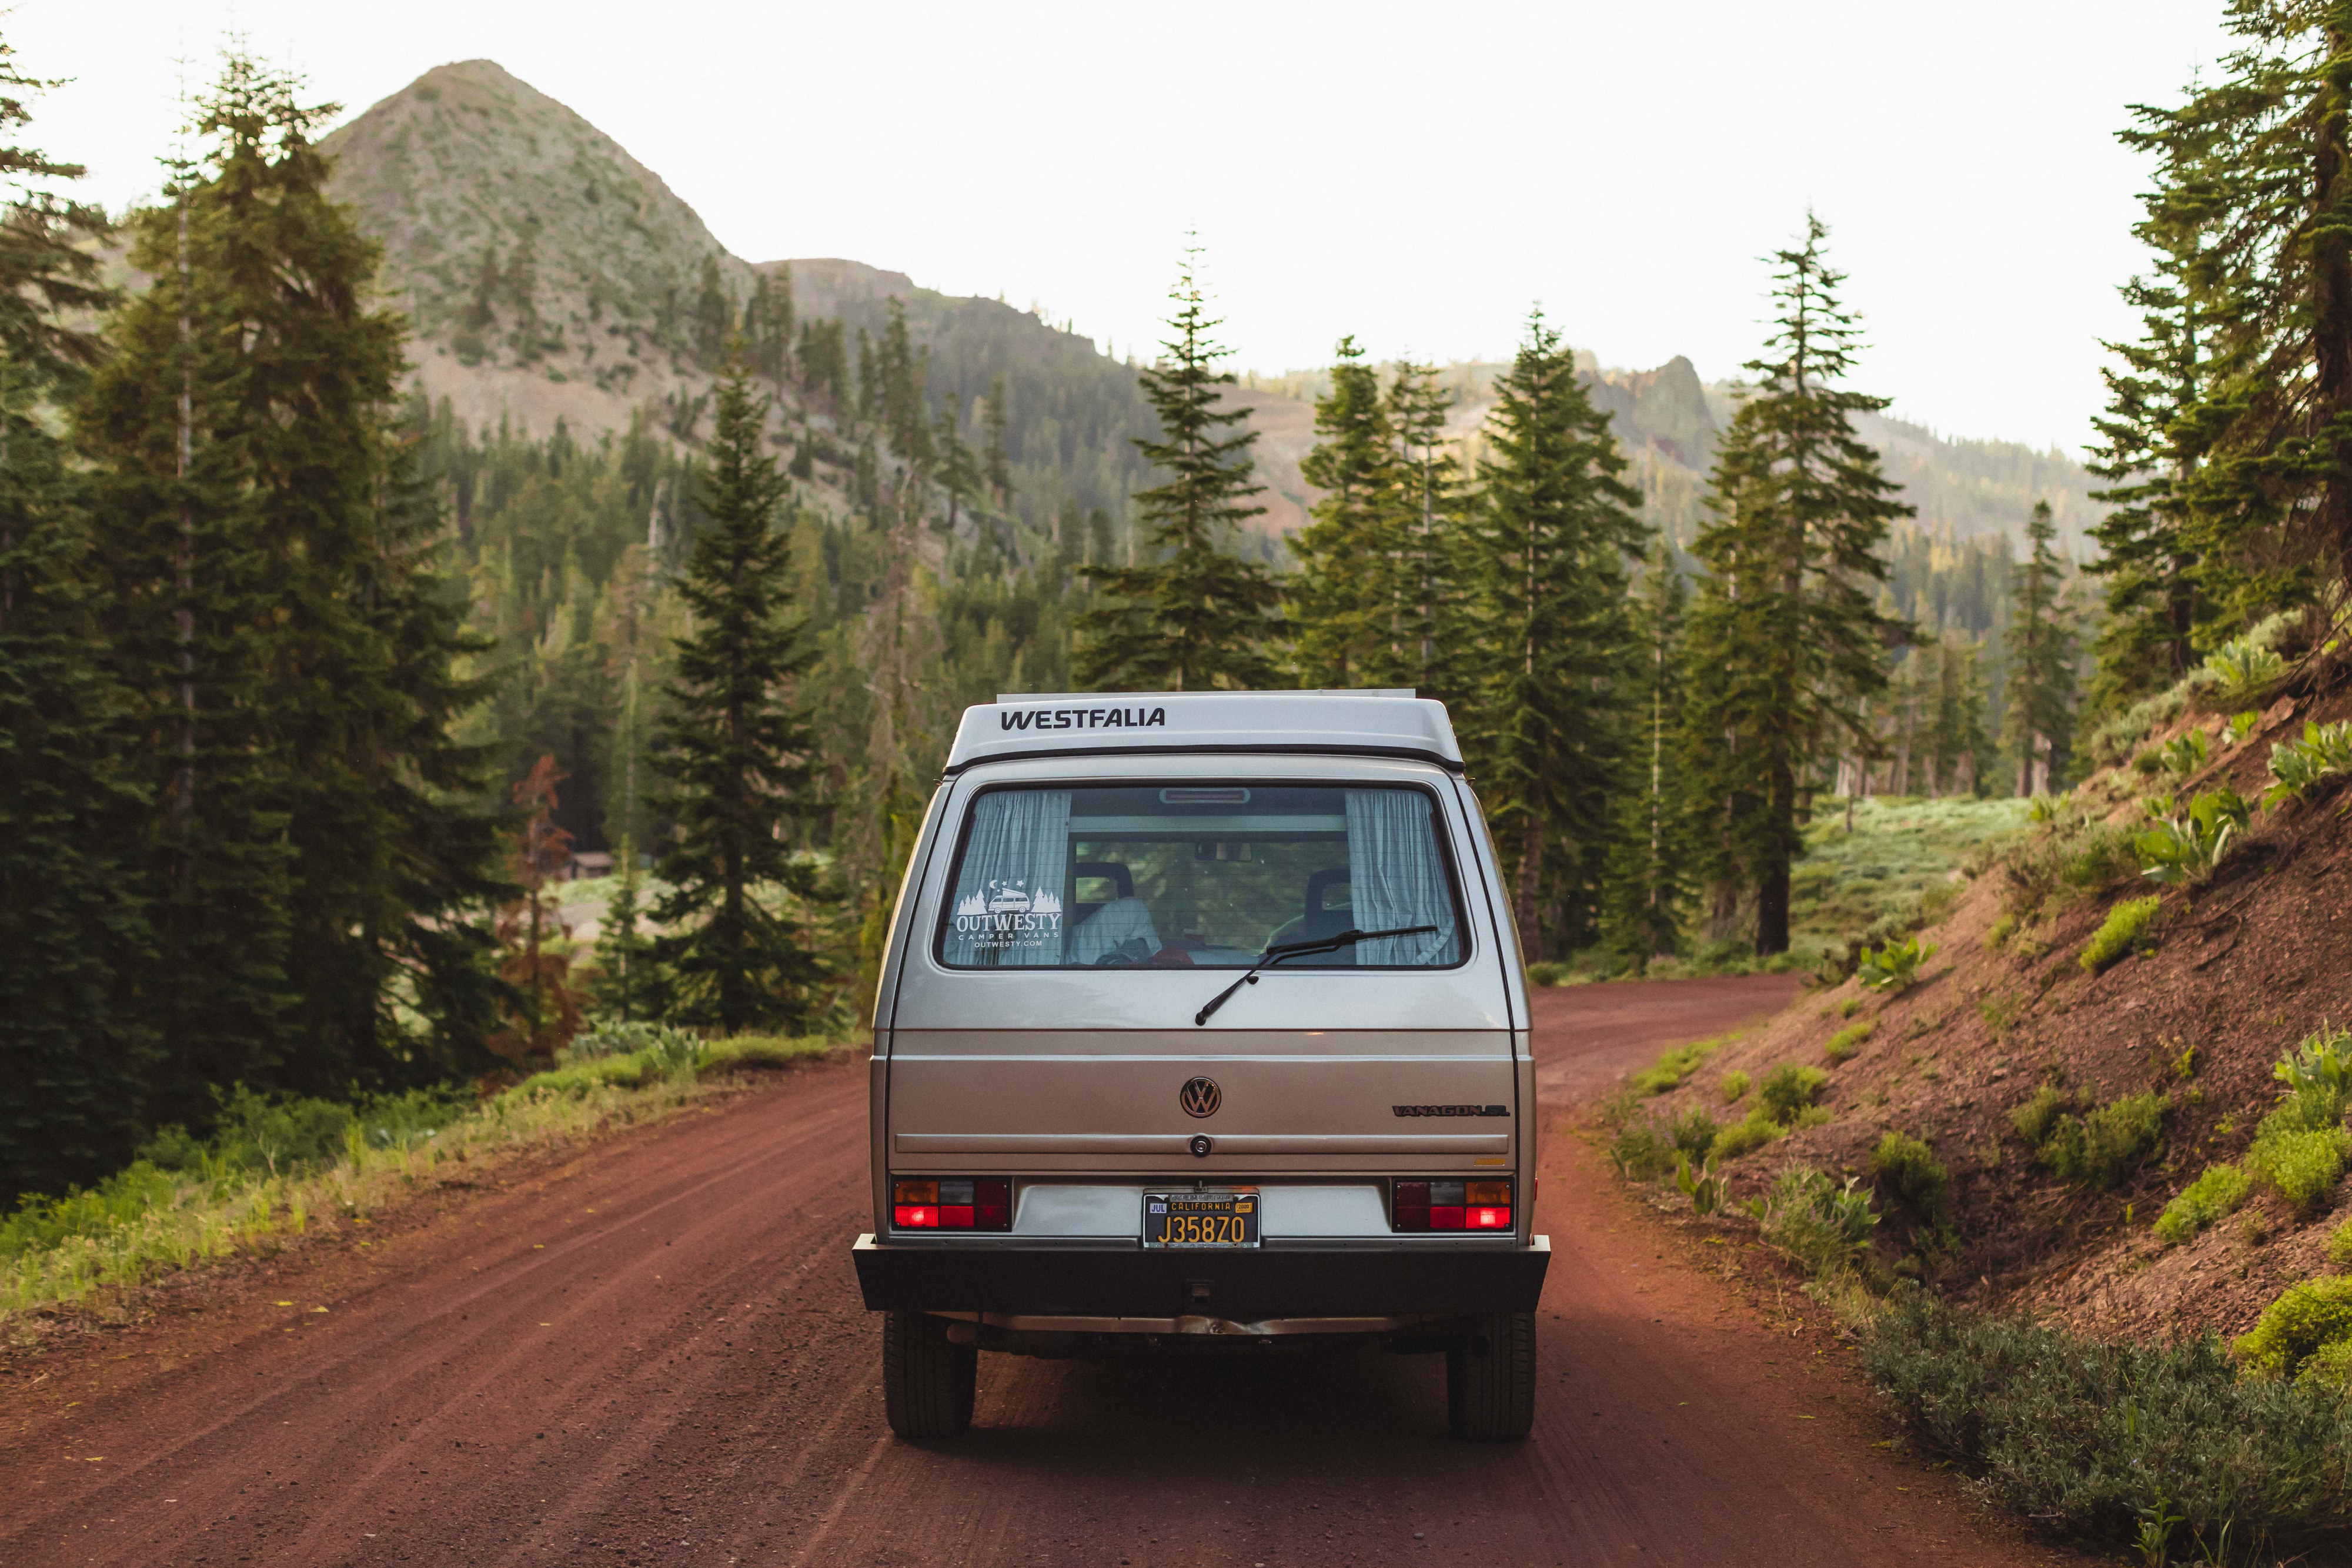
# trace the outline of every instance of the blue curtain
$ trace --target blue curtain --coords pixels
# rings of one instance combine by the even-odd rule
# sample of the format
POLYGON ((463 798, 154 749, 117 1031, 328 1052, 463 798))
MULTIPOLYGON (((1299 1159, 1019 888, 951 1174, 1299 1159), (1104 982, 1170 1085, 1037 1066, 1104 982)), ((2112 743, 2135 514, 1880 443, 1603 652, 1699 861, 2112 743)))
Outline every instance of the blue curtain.
POLYGON ((1418 789, 1393 788, 1345 790, 1353 925, 1366 931, 1424 925, 1437 926, 1436 934, 1360 942, 1355 947, 1358 966, 1440 967, 1460 960, 1459 934, 1445 868, 1436 840, 1432 802, 1418 789))
POLYGON ((974 804, 971 826, 949 913, 943 951, 950 965, 975 967, 1059 966, 1064 960, 1064 893, 1068 880, 1069 790, 1000 789, 982 794, 974 804))

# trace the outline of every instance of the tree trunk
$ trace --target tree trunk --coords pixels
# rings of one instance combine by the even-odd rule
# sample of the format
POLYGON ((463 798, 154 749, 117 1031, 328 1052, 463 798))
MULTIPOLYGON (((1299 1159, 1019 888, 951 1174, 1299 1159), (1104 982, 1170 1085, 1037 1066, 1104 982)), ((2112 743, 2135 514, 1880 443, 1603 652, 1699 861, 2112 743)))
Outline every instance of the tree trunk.
MULTIPOLYGON (((2313 434, 2327 439, 2334 455, 2317 518, 2320 549, 2333 549, 2339 580, 2352 565, 2352 485, 2344 476, 2352 466, 2352 443, 2330 428, 2352 408, 2352 238, 2347 238, 2340 219, 2317 225, 2309 237, 2315 379, 2311 416, 2313 434)), ((2341 200, 2347 173, 2342 120, 2325 109, 2317 118, 2319 141, 2314 156, 2312 208, 2320 214, 2333 214, 2341 200)), ((2328 27, 2326 56, 2340 60, 2348 43, 2342 30, 2328 27)))
POLYGON ((1528 816, 1515 892, 1515 915, 1523 948, 1532 956, 1541 956, 1538 898, 1545 844, 1544 826, 1539 817, 1528 816))

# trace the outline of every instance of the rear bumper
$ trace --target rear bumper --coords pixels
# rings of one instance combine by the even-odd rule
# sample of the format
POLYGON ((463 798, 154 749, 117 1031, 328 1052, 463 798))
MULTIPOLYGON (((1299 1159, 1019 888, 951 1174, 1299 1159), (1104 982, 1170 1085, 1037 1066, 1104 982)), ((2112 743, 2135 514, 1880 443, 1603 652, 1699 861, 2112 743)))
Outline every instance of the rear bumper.
POLYGON ((1538 1236, 1528 1248, 1269 1247, 1213 1252, 1147 1250, 1134 1246, 1113 1248, 883 1244, 867 1233, 857 1239, 852 1253, 866 1308, 877 1311, 952 1312, 1029 1316, 1169 1318, 1202 1313, 1232 1321, 1534 1312, 1549 1259, 1549 1237, 1538 1236))

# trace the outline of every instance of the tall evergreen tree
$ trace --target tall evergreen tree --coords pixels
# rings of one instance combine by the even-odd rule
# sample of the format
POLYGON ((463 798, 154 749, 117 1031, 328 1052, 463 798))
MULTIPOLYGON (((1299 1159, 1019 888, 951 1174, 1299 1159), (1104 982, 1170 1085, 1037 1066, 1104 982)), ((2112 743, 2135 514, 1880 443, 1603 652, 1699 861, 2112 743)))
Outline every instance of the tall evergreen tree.
POLYGON ((1396 665, 1384 681, 1418 688, 1425 695, 1451 699, 1463 692, 1465 668, 1462 557, 1469 505, 1459 460, 1444 447, 1444 431, 1454 397, 1440 385, 1434 366, 1401 362, 1386 394, 1386 422, 1397 445, 1391 504, 1399 515, 1391 526, 1397 536, 1392 578, 1396 665))
MULTIPOLYGON (((2155 157, 2155 176, 2137 233, 2160 256, 2179 263, 2180 319, 2196 329, 2168 349, 2194 356, 2195 378, 2181 381, 2181 407, 2160 434, 2134 433, 2128 444, 2172 464, 2181 507, 2178 553, 2192 557, 2204 619, 2199 641, 2209 645, 2274 609, 2344 584, 2352 563, 2352 98, 2345 90, 2345 61, 2352 56, 2352 6, 2340 0, 2231 0, 2227 26, 2242 45, 2223 59, 2223 80, 2191 91, 2178 109, 2138 107, 2124 143, 2155 157)), ((2161 357, 2168 347, 2158 337, 2148 347, 2161 357)))
POLYGON ((1197 251, 1188 251, 1172 298, 1177 307, 1162 361, 1140 375, 1161 430, 1159 440, 1136 439, 1136 444, 1167 479, 1134 497, 1140 559, 1131 566, 1090 565, 1084 573, 1112 603, 1083 613, 1075 664, 1080 682, 1094 688, 1147 689, 1270 688, 1278 677, 1265 645, 1283 632, 1276 612, 1281 590, 1264 563, 1244 559, 1229 549, 1240 526, 1265 509, 1245 503, 1263 489, 1251 479, 1249 409, 1223 407, 1219 391, 1236 378, 1214 367, 1229 351, 1215 344, 1196 269, 1197 251))
POLYGON ((1802 246, 1775 253, 1777 329, 1762 359, 1748 363, 1761 383, 1741 405, 1718 450, 1708 503, 1714 514, 1691 548, 1706 571, 1691 617, 1689 751, 1712 821, 1706 841, 1717 879, 1738 878, 1757 890, 1756 953, 1764 956, 1788 950, 1790 881, 1818 764, 1844 750, 1866 756, 1876 749, 1864 706, 1886 683, 1885 651, 1906 629, 1875 604, 1887 570, 1881 553, 1893 519, 1914 515, 1882 473, 1878 455, 1853 435, 1852 415, 1884 409, 1889 401, 1837 388, 1859 351, 1859 325, 1837 297, 1843 277, 1823 259, 1824 225, 1810 215, 1802 246))
POLYGON ((2029 555, 2012 567, 2008 644, 2012 653, 2005 685, 2006 726, 2011 751, 2017 762, 2016 794, 2021 797, 2045 793, 2064 777, 2071 737, 2074 691, 2075 647, 2060 599, 2063 572, 2053 544, 2056 529, 2048 502, 2038 501, 2028 523, 2029 555))
POLYGON ((1538 956, 1560 952, 1587 934, 1626 764, 1625 680, 1633 671, 1626 596, 1629 561, 1642 551, 1648 534, 1635 514, 1641 496, 1621 477, 1626 465, 1604 413, 1593 407, 1560 335, 1537 311, 1511 367, 1496 382, 1490 455, 1480 463, 1481 494, 1470 531, 1480 660, 1465 736, 1490 818, 1514 870, 1513 892, 1521 936, 1538 956))
POLYGON ((0 45, 0 173, 24 193, 0 214, 0 1198, 93 1180, 123 1160, 137 1137, 156 1043, 134 1001, 149 953, 134 845, 143 800, 120 716, 124 703, 96 645, 98 629, 84 583, 89 538, 51 415, 96 353, 96 342, 66 317, 104 306, 92 252, 109 230, 102 214, 59 195, 54 187, 84 172, 13 141, 31 117, 26 97, 49 84, 25 76, 0 45))
POLYGON ((1008 448, 1008 392, 1003 375, 994 376, 982 403, 982 422, 985 432, 985 478, 996 505, 1001 508, 1011 504, 1013 486, 1008 448))
POLYGON ((1305 479, 1326 493, 1310 509, 1315 521, 1289 540, 1299 567, 1287 581, 1289 617, 1297 637, 1294 652, 1301 685, 1312 687, 1351 687, 1384 684, 1394 659, 1393 525, 1398 519, 1395 440, 1375 371, 1351 336, 1339 342, 1330 391, 1315 402, 1318 444, 1300 465, 1305 479))
POLYGON ((1686 770, 1680 755, 1680 714, 1683 706, 1682 643, 1687 604, 1687 587, 1676 568, 1670 540, 1656 539, 1633 599, 1632 633, 1637 665, 1625 681, 1628 695, 1638 695, 1632 761, 1636 788, 1622 791, 1616 833, 1612 843, 1603 898, 1603 945, 1638 973, 1654 958, 1671 956, 1678 949, 1683 915, 1693 892, 1688 877, 1686 770))
POLYGON ((393 423, 403 323, 368 306, 377 252, 323 191, 329 167, 310 135, 333 106, 302 106, 292 80, 233 54, 196 126, 212 148, 135 226, 131 260, 157 280, 122 313, 79 422, 99 494, 100 599, 117 665, 149 733, 159 975, 147 989, 173 1064, 167 1107, 193 1119, 208 1108, 207 1086, 238 1082, 319 1092, 441 1077, 480 1061, 488 992, 478 921, 497 887, 491 823, 461 801, 479 789, 478 756, 449 739, 451 720, 481 695, 452 665, 475 645, 439 581, 439 512, 410 476, 393 423))
MULTIPOLYGON (((2102 443, 2092 451, 2090 467, 2110 483, 2094 497, 2110 503, 2111 510, 2090 530, 2102 549, 2084 570, 2105 580, 2105 613, 2095 645, 2095 698, 2114 710, 2179 681, 2196 662, 2193 636, 2208 612, 2201 601, 2186 497, 2202 440, 2202 423, 2188 417, 2200 401, 2202 380, 2198 331, 2184 274, 2196 259, 2191 254, 2159 257, 2155 278, 2135 277, 2122 293, 2141 312, 2144 335, 2139 341, 2105 345, 2123 362, 2104 370, 2110 401, 2105 414, 2095 420, 2102 443)), ((2193 248, 2199 241, 2194 231, 2165 236, 2173 245, 2193 248)))
POLYGON ((767 409, 740 361, 730 364, 719 385, 715 423, 702 472, 702 523, 677 591, 693 613, 693 634, 678 641, 669 711, 658 727, 658 765, 667 778, 652 804, 677 826, 658 873, 669 887, 657 903, 656 957, 678 983, 677 1019, 733 1032, 799 1027, 806 1017, 809 989, 825 970, 785 911, 784 900, 814 898, 817 877, 778 827, 814 808, 811 737, 793 705, 793 685, 810 662, 800 619, 791 611, 791 536, 775 525, 790 489, 762 440, 767 409))

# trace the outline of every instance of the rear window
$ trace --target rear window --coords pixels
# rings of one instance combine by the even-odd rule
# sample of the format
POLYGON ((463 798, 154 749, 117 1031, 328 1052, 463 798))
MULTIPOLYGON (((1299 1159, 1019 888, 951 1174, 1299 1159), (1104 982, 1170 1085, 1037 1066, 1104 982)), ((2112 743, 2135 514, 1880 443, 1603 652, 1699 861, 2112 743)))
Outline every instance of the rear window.
POLYGON ((1284 968, 1414 968, 1451 967, 1464 958, 1460 902, 1432 795, 1412 786, 1273 786, 1187 782, 1055 789, 1003 788, 982 791, 971 802, 938 938, 938 957, 950 967, 1247 967, 1276 946, 1328 941, 1346 933, 1420 930, 1276 959, 1284 968))

